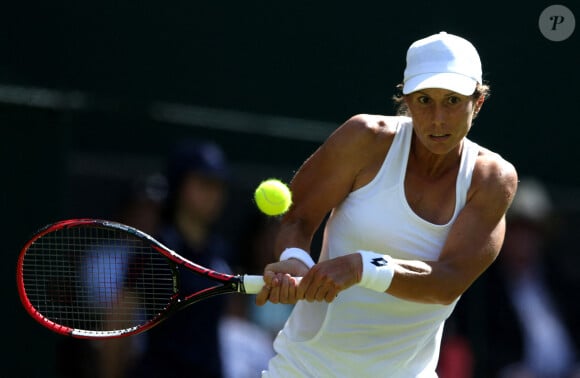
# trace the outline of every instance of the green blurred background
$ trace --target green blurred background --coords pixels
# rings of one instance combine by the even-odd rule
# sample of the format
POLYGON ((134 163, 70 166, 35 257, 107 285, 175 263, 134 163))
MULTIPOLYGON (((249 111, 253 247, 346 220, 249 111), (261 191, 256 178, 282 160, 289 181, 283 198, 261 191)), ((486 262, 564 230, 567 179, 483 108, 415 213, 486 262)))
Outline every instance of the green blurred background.
MULTIPOLYGON (((173 142, 182 137, 212 138, 222 145, 234 167, 235 180, 226 227, 235 233, 252 205, 250 193, 259 180, 273 175, 288 180, 303 161, 341 122, 356 113, 392 113, 394 88, 402 79, 405 51, 412 41, 443 30, 472 40, 482 56, 485 79, 492 85, 492 95, 472 128, 471 139, 498 152, 515 164, 521 175, 538 177, 549 185, 561 213, 574 220, 580 208, 580 176, 577 168, 580 125, 578 120, 579 48, 578 31, 562 43, 549 41, 538 30, 538 17, 551 2, 534 0, 523 2, 494 1, 449 3, 426 1, 403 2, 371 1, 352 2, 124 1, 117 2, 56 0, 43 2, 22 1, 3 4, 0 13, 0 116, 2 131, 2 238, 6 255, 2 286, 5 354, 0 369, 1 377, 51 377, 55 338, 26 315, 17 298, 14 271, 18 252, 28 236, 41 225, 67 217, 107 217, 117 205, 121 189, 127 181, 159 171, 173 142)), ((578 16, 578 2, 563 2, 578 16)))

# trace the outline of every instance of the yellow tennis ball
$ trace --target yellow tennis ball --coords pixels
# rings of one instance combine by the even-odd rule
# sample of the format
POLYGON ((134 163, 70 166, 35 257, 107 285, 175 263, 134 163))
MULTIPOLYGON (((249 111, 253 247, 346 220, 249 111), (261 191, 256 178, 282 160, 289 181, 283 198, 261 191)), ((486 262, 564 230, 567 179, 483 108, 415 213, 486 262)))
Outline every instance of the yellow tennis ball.
POLYGON ((286 184, 277 179, 269 179, 260 183, 260 185, 255 189, 254 198, 257 206, 265 215, 274 216, 283 214, 288 210, 292 203, 292 195, 290 190, 286 184))

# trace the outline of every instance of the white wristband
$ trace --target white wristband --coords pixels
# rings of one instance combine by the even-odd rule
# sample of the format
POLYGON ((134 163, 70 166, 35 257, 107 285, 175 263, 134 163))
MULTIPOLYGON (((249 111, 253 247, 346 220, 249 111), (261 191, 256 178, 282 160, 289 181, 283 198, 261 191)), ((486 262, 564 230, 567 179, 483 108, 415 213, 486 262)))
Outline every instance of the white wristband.
POLYGON ((309 253, 302 249, 294 247, 288 248, 284 250, 280 256, 280 261, 284 261, 292 258, 297 259, 304 263, 309 269, 313 267, 315 263, 309 253))
POLYGON ((360 286, 379 292, 385 292, 389 287, 393 279, 395 271, 394 270, 394 265, 390 256, 380 254, 370 251, 356 251, 361 255, 363 268, 361 280, 359 283, 360 286))

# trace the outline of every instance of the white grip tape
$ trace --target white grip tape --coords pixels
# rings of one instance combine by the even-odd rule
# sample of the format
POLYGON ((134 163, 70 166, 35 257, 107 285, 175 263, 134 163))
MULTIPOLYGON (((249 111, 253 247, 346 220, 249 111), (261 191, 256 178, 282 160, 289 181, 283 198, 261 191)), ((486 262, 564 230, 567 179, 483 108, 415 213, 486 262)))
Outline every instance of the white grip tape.
POLYGON ((263 288, 265 284, 264 281, 263 276, 259 275, 244 275, 243 278, 243 283, 246 295, 247 294, 255 294, 259 293, 262 288, 263 288))
POLYGON ((357 251, 361 254, 363 268, 361 280, 359 283, 360 286, 379 292, 385 292, 390 286, 394 276, 394 265, 390 256, 377 253, 370 251, 357 251))
MULTIPOLYGON (((257 294, 264 288, 265 284, 263 276, 259 275, 243 275, 242 279, 244 291, 240 289, 239 291, 248 294, 257 294)), ((302 281, 302 277, 294 277, 297 285, 302 281)))
POLYGON ((284 261, 292 258, 297 259, 304 263, 309 269, 313 267, 315 263, 309 253, 302 249, 294 247, 290 248, 286 248, 280 256, 280 261, 284 261))

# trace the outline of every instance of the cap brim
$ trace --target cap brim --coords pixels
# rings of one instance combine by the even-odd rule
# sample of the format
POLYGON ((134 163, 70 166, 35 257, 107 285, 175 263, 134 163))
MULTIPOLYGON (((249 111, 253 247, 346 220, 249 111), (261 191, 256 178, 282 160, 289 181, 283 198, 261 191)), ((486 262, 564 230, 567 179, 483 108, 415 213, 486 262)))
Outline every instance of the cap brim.
POLYGON ((477 81, 470 77, 454 73, 429 73, 413 76, 405 82, 403 88, 403 94, 408 94, 420 90, 428 88, 438 88, 445 89, 467 96, 472 95, 476 89, 477 81))

